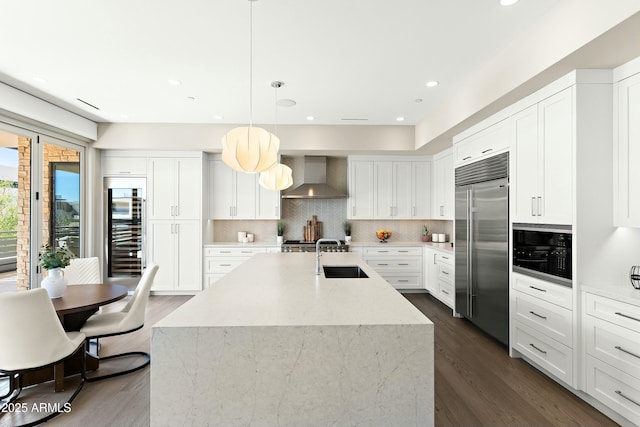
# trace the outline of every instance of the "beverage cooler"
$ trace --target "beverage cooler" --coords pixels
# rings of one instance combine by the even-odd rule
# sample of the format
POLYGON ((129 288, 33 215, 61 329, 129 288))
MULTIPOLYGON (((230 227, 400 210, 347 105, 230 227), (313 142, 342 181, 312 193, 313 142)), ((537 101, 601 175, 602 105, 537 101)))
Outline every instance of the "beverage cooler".
POLYGON ((105 216, 105 250, 106 282, 119 284, 127 286, 131 289, 135 288, 145 266, 145 202, 146 178, 105 178, 106 211, 105 216))

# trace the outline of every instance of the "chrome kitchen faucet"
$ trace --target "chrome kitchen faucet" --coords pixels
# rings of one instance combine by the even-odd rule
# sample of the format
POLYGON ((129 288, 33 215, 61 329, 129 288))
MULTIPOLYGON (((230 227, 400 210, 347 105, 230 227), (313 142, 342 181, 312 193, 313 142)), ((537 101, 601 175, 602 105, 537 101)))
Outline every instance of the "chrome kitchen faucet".
POLYGON ((315 273, 316 275, 320 275, 320 258, 321 254, 320 247, 320 243, 325 242, 336 242, 339 248, 341 246, 341 242, 339 240, 335 239, 318 239, 316 242, 316 260, 315 273))

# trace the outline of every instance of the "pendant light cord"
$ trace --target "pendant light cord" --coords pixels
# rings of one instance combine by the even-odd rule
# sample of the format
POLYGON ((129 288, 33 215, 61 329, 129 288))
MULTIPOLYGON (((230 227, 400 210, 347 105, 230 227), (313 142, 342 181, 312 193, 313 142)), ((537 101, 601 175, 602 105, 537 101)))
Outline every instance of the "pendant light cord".
POLYGON ((249 99, 250 110, 250 114, 249 127, 253 126, 252 125, 252 105, 253 83, 253 12, 252 14, 254 0, 249 0, 250 6, 250 29, 249 33, 250 37, 250 56, 249 60, 250 66, 250 74, 249 91, 250 101, 249 99))

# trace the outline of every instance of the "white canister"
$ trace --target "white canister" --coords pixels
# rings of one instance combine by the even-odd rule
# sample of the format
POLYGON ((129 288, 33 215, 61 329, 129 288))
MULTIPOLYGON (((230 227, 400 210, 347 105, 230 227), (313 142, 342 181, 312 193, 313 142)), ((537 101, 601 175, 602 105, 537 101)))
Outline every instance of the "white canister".
POLYGON ((247 233, 247 238, 249 243, 253 243, 255 237, 253 233, 247 233))
POLYGON ((238 242, 243 242, 243 238, 244 240, 247 236, 247 233, 244 231, 239 231, 237 235, 238 235, 238 242))
POLYGON ((447 242, 448 240, 448 238, 447 234, 440 234, 440 240, 438 241, 443 242, 447 242))

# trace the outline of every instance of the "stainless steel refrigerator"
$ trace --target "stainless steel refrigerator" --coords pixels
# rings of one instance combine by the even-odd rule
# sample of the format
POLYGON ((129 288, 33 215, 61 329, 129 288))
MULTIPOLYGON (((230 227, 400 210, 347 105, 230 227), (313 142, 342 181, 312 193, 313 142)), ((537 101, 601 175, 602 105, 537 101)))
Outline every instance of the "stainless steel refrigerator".
POLYGON ((509 160, 507 152, 493 157, 460 167, 455 170, 456 193, 455 198, 455 256, 456 312, 468 319, 479 328, 508 346, 509 332, 509 254, 508 250, 509 234, 509 220, 508 216, 509 194, 508 171, 509 160))

